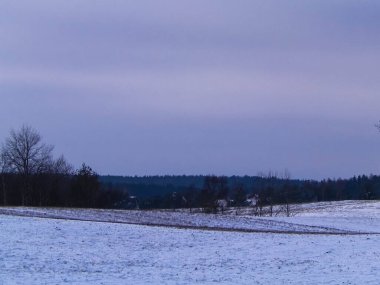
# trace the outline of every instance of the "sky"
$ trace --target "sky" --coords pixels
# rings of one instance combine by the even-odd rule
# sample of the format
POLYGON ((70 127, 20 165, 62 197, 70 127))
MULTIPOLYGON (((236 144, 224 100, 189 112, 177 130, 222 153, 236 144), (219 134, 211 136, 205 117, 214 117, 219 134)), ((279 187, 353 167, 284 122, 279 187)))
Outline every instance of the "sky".
POLYGON ((380 134, 374 126, 380 119, 380 1, 323 0, 313 1, 193 0, 189 1, 65 0, 0 0, 0 141, 4 141, 12 128, 16 130, 26 123, 40 132, 45 142, 54 145, 56 156, 63 154, 77 168, 84 161, 101 174, 130 175, 198 174, 237 175, 255 175, 261 172, 288 170, 293 178, 314 179, 349 177, 360 174, 380 174, 380 134))

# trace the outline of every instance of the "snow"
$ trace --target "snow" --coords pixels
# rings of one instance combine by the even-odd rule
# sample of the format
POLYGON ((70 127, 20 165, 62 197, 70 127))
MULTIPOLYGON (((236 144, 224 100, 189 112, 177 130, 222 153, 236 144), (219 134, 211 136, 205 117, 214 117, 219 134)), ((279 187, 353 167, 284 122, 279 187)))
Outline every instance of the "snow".
POLYGON ((321 202, 313 203, 309 203, 293 205, 292 204, 292 208, 296 216, 314 216, 323 217, 321 216, 330 217, 371 217, 380 218, 380 201, 372 200, 348 200, 344 201, 321 202))
POLYGON ((295 217, 259 218, 230 216, 226 219, 221 215, 185 215, 160 211, 141 212, 142 222, 148 222, 156 214, 154 222, 170 222, 170 215, 178 223, 189 224, 188 218, 193 216, 194 224, 203 224, 216 218, 215 224, 235 231, 188 229, 127 224, 138 221, 139 212, 131 211, 119 211, 43 209, 23 208, 0 208, 0 273, 0 284, 133 284, 330 284, 379 284, 380 276, 380 234, 357 234, 351 230, 362 230, 366 232, 379 232, 379 203, 348 203, 337 205, 335 213, 332 205, 313 211, 318 205, 303 205, 310 210, 295 217), (257 221, 265 221, 259 226, 270 231, 279 227, 297 230, 299 234, 290 233, 256 233, 239 231, 238 222, 249 228, 257 221), (314 231, 312 227, 306 227, 313 224, 343 231, 344 234, 327 234, 318 228, 314 231), (74 218, 99 220, 98 222, 62 219, 68 214, 74 218), (349 227, 349 218, 356 218, 355 223, 365 220, 360 227, 355 226, 349 227), (119 223, 99 221, 107 218, 119 223), (341 206, 346 208, 346 214, 339 210, 341 206), (38 215, 45 218, 29 217, 34 215, 38 215), (332 212, 325 217, 326 210, 332 212), (361 214, 355 215, 355 208, 361 214), (56 215, 54 220, 48 215, 56 215), (301 226, 293 226, 299 222, 301 226), (346 226, 350 231, 344 231, 346 226))
MULTIPOLYGON (((314 226, 336 227, 342 230, 368 232, 380 232, 380 201, 338 201, 336 202, 323 202, 306 204, 294 205, 295 216, 290 218, 293 223, 314 226)), ((275 218, 279 221, 290 221, 286 218, 275 218)))
POLYGON ((303 210, 297 210, 298 216, 289 218, 279 217, 257 217, 250 215, 245 215, 227 214, 215 214, 191 213, 187 211, 144 211, 122 210, 78 209, 46 208, 26 208, 22 207, 6 208, 0 208, 0 214, 39 217, 48 218, 71 219, 90 221, 122 223, 133 224, 178 227, 182 228, 227 230, 257 232, 292 233, 312 233, 316 234, 321 233, 339 234, 356 233, 380 233, 380 203, 360 203, 356 208, 348 209, 347 203, 352 206, 350 202, 334 202, 338 204, 334 213, 332 204, 322 203, 323 207, 318 204, 296 205, 303 210), (346 215, 341 215, 341 207, 346 209, 346 215), (359 216, 348 215, 347 213, 354 213, 361 212, 359 216), (329 215, 324 214, 327 208, 329 212, 329 215), (358 223, 352 223, 352 220, 358 220, 358 223))

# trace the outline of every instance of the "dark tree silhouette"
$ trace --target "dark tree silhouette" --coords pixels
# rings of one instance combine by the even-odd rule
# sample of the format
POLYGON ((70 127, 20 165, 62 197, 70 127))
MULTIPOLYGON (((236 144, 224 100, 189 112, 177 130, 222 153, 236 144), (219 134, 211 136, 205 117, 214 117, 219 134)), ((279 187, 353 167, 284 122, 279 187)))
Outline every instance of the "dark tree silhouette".
POLYGON ((12 173, 17 173, 23 178, 23 187, 21 192, 22 196, 22 205, 26 205, 30 200, 31 190, 31 176, 39 173, 48 172, 49 169, 52 163, 52 154, 53 146, 43 143, 40 134, 30 126, 24 125, 19 131, 11 130, 10 135, 6 140, 2 148, 1 155, 7 170, 12 173))
POLYGON ((96 202, 99 195, 100 188, 100 184, 98 180, 98 175, 92 168, 87 165, 83 163, 81 168, 76 172, 73 179, 71 191, 72 201, 72 206, 81 207, 97 207, 96 202))

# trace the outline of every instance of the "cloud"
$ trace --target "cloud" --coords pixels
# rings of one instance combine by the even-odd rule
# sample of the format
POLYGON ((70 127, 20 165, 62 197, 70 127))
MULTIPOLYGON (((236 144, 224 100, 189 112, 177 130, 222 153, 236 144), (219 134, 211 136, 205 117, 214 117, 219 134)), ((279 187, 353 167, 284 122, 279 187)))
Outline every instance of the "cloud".
POLYGON ((347 175, 361 170, 377 169, 374 161, 367 168, 361 157, 375 157, 376 152, 369 141, 375 138, 358 131, 351 135, 350 126, 369 126, 368 133, 378 117, 380 83, 377 77, 380 60, 380 17, 380 3, 375 1, 193 1, 36 1, 4 1, 0 13, 0 97, 5 108, 0 114, 1 125, 0 134, 5 136, 9 128, 28 122, 43 130, 57 144, 74 160, 88 159, 102 171, 124 173, 187 172, 196 173, 214 169, 219 173, 250 173, 277 165, 293 169, 301 176, 339 175, 347 175), (97 160, 91 156, 108 145, 114 146, 97 160), (337 126, 333 131, 325 132, 325 125, 337 126), (279 135, 276 128, 279 121, 284 132, 279 135), (124 159, 134 162, 124 168, 124 159), (125 145, 131 145, 134 151, 125 150, 125 145), (346 130, 339 136, 335 134, 340 129, 346 130), (313 144, 318 138, 322 138, 321 144, 313 144), (338 169, 343 161, 347 169, 338 169), (313 165, 304 162, 309 158, 313 161, 313 165), (83 142, 75 142, 79 136, 83 142))

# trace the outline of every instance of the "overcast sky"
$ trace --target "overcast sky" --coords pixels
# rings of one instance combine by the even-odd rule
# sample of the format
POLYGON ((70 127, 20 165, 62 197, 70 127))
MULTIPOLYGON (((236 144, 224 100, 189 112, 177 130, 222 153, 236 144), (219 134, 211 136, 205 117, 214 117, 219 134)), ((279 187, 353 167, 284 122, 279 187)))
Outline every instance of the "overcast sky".
POLYGON ((40 132, 46 142, 55 145, 56 156, 62 153, 77 167, 84 161, 102 174, 141 175, 168 174, 199 174, 254 175, 261 171, 288 169, 294 178, 335 178, 380 172, 380 135, 374 127, 380 116, 380 1, 333 1, 251 1, 192 0, 188 1, 132 1, 120 0, 42 1, 0 0, 0 141, 9 135, 9 130, 28 123, 40 132))

